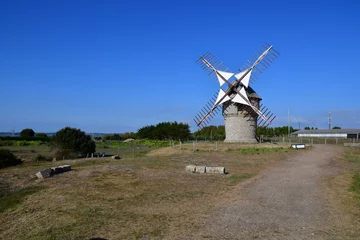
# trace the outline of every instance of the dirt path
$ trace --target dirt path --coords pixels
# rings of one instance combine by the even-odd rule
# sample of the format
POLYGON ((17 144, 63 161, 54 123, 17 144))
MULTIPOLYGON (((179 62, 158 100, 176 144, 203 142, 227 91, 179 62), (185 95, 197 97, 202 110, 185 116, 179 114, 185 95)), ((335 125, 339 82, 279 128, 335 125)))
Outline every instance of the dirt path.
POLYGON ((337 154, 341 153, 342 149, 329 145, 317 145, 314 149, 302 152, 293 157, 280 166, 272 168, 252 182, 244 185, 239 185, 231 194, 230 200, 226 197, 223 202, 219 202, 214 208, 215 215, 204 222, 204 228, 199 233, 199 238, 203 237, 215 239, 329 239, 344 239, 341 230, 341 224, 332 208, 326 204, 324 191, 321 187, 322 180, 334 173, 328 169, 327 165, 337 154))

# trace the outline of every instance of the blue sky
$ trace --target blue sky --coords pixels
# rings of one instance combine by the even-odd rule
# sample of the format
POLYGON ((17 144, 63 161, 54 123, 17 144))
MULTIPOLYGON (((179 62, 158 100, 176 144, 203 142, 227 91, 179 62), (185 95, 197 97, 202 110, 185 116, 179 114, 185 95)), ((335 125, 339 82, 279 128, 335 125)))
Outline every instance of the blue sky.
MULTIPOLYGON (((263 103, 278 116, 272 126, 286 125, 288 108, 290 108, 292 125, 297 128, 299 121, 302 128, 306 125, 322 128, 327 128, 327 113, 332 112, 333 124, 346 128, 360 128, 360 110, 359 103, 360 75, 358 70, 360 51, 360 3, 356 1, 183 1, 2 1, 0 3, 0 100, 1 106, 0 131, 8 131, 14 127, 18 131, 29 126, 37 132, 56 131, 65 126, 76 127, 88 132, 117 132, 134 131, 145 125, 166 121, 188 122, 196 130, 192 118, 218 89, 216 81, 205 74, 195 63, 199 56, 210 50, 231 69, 238 69, 265 41, 273 45, 282 55, 252 86, 263 99, 263 103)), ((223 119, 219 115, 212 123, 223 124, 223 119)))

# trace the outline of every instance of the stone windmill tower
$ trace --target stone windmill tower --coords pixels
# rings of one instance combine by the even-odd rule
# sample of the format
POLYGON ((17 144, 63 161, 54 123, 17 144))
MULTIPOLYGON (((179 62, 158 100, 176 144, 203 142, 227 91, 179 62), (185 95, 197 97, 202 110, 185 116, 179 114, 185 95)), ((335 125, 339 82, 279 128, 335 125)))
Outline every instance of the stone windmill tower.
POLYGON ((267 43, 261 47, 265 48, 251 60, 246 62, 245 67, 237 73, 233 73, 222 65, 222 62, 218 61, 214 56, 209 53, 199 57, 198 64, 211 75, 216 77, 220 85, 220 90, 214 97, 210 99, 203 109, 195 116, 194 120, 199 128, 205 127, 217 113, 221 112, 224 118, 226 137, 225 142, 257 142, 256 130, 258 126, 268 126, 276 117, 264 106, 260 105, 261 97, 248 85, 252 82, 257 79, 262 72, 270 66, 270 64, 280 55, 267 43), (227 88, 223 89, 225 85, 227 88))

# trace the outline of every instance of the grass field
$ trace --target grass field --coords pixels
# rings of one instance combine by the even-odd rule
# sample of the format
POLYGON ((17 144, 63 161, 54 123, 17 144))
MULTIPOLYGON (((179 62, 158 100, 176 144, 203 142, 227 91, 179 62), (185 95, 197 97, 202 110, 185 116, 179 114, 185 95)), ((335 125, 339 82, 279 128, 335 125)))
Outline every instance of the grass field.
POLYGON ((171 146, 153 150, 139 146, 118 149, 105 147, 103 151, 115 154, 118 150, 123 159, 117 160, 106 158, 80 159, 38 163, 30 160, 38 154, 45 154, 50 151, 46 146, 26 147, 19 147, 11 149, 17 154, 30 159, 21 165, 0 170, 0 238, 5 239, 88 239, 92 237, 102 237, 108 239, 124 239, 159 238, 175 236, 184 236, 200 227, 214 203, 236 185, 254 176, 271 164, 283 160, 292 154, 296 154, 296 150, 290 150, 287 145, 280 146, 272 144, 253 145, 237 144, 218 144, 216 152, 216 143, 197 143, 194 150, 193 143, 171 146), (215 166, 225 166, 229 174, 225 175, 192 174, 184 171, 185 166, 189 164, 215 166), (34 174, 43 168, 70 163, 73 171, 42 180, 36 179, 34 174))

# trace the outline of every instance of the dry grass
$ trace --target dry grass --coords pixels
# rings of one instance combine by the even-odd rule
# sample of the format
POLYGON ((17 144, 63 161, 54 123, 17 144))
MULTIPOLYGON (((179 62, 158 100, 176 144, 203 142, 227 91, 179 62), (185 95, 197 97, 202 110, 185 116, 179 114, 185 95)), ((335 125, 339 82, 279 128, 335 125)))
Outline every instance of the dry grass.
POLYGON ((326 194, 326 202, 334 207, 338 220, 342 224, 343 230, 346 233, 347 239, 360 239, 360 202, 358 193, 351 190, 354 179, 353 180, 354 173, 360 171, 360 161, 358 161, 360 154, 360 149, 358 148, 344 147, 344 154, 333 159, 333 160, 327 168, 335 174, 330 178, 326 179, 324 183, 323 189, 326 194))
MULTIPOLYGON (((107 158, 93 159, 71 160, 52 163, 43 163, 39 166, 34 163, 26 163, 19 167, 13 167, 0 170, 1 191, 7 194, 2 194, 4 200, 18 190, 35 187, 36 191, 29 191, 22 194, 19 201, 14 205, 5 208, 0 215, 0 238, 5 239, 87 239, 91 237, 102 237, 108 239, 155 239, 187 237, 191 238, 191 233, 201 226, 212 209, 212 205, 228 191, 242 181, 256 175, 272 163, 285 159, 297 151, 281 152, 271 151, 264 154, 243 154, 238 151, 224 151, 231 147, 222 144, 221 152, 208 150, 192 152, 192 144, 188 144, 179 149, 163 148, 138 158, 124 158, 120 160, 114 160, 107 158), (189 164, 194 164, 212 166, 225 166, 230 174, 226 175, 206 175, 186 173, 183 168, 189 164), (66 163, 72 164, 73 171, 42 180, 35 179, 34 174, 39 170, 47 167, 66 163)), ((210 149, 214 146, 204 144, 202 147, 210 149)), ((238 149, 239 145, 234 145, 233 149, 238 149)))

